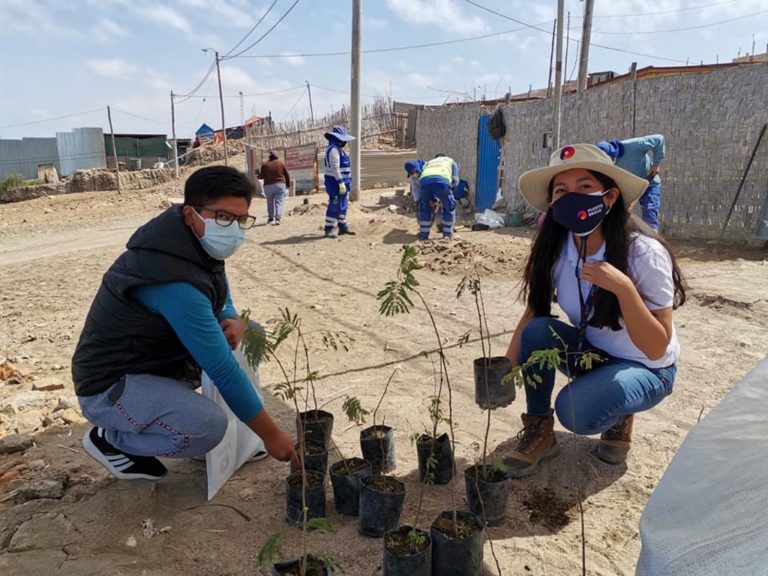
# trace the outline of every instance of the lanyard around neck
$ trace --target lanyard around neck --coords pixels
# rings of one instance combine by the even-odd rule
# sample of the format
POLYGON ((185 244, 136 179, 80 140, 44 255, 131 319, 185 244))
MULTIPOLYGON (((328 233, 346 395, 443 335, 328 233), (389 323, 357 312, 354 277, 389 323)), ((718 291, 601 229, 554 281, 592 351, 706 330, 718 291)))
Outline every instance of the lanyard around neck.
POLYGON ((580 264, 586 263, 587 238, 583 236, 579 248, 579 253, 575 269, 575 273, 578 291, 580 306, 580 318, 578 330, 577 352, 582 352, 586 341, 586 331, 588 320, 594 304, 594 299, 597 291, 597 287, 593 283, 585 300, 581 286, 580 271, 580 264))

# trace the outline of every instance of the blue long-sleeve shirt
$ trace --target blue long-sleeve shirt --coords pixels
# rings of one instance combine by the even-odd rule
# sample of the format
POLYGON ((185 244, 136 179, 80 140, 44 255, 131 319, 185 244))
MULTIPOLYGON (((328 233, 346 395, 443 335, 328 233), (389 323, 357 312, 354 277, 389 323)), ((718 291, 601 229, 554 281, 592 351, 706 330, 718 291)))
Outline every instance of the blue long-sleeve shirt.
POLYGON ((243 422, 252 421, 263 409, 263 405, 247 375, 242 369, 235 358, 219 323, 222 319, 238 317, 228 292, 225 307, 216 315, 212 312, 210 300, 189 283, 181 282, 141 287, 135 291, 135 296, 141 304, 153 313, 162 316, 171 326, 192 357, 211 379, 234 414, 243 422))
MULTIPOLYGON (((623 140, 621 142, 624 148, 624 152, 616 161, 617 166, 643 178, 647 178, 650 170, 652 166, 657 166, 662 162, 665 152, 665 140, 663 135, 658 134, 650 135, 623 140), (649 155, 649 151, 652 156, 652 161, 649 155)), ((657 174, 652 181, 656 183, 661 183, 657 174)))

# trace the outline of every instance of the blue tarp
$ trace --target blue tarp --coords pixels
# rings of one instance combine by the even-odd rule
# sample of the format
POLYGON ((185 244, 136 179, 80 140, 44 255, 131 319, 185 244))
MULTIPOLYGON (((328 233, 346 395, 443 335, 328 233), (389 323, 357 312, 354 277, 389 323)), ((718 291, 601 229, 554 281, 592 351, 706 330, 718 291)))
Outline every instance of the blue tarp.
POLYGON ((195 133, 196 136, 213 136, 215 132, 213 128, 204 123, 198 129, 195 133))

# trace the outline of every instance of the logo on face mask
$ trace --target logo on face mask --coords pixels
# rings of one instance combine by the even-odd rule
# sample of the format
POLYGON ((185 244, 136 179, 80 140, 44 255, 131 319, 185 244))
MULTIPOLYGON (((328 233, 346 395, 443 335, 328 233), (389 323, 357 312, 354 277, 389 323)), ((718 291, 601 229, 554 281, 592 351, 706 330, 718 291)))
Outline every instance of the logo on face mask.
POLYGON ((602 198, 605 192, 586 194, 571 192, 563 195, 551 205, 553 219, 577 236, 586 236, 596 229, 602 222, 609 210, 605 205, 602 198))
POLYGON ((232 256, 245 241, 245 231, 235 221, 227 226, 221 226, 213 219, 208 219, 204 218, 194 211, 195 215, 203 221, 205 225, 204 235, 199 238, 202 247, 207 254, 215 259, 222 260, 232 256))

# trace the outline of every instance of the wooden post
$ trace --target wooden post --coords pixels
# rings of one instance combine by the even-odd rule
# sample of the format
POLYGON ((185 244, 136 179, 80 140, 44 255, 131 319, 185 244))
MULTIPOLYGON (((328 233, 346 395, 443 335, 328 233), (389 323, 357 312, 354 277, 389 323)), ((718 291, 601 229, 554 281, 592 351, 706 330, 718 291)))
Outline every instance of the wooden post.
POLYGON ((111 116, 111 111, 110 106, 107 106, 108 118, 110 129, 111 138, 111 142, 113 150, 113 156, 115 164, 116 174, 117 190, 120 195, 121 189, 119 175, 119 164, 117 158, 116 148, 115 143, 115 139, 113 127, 111 116))

